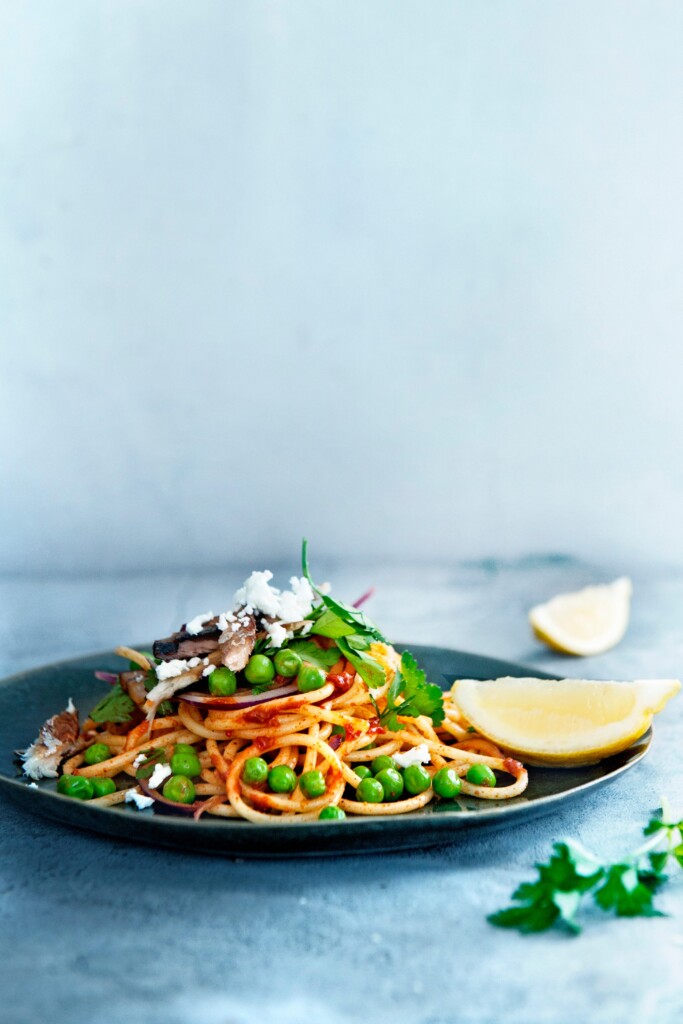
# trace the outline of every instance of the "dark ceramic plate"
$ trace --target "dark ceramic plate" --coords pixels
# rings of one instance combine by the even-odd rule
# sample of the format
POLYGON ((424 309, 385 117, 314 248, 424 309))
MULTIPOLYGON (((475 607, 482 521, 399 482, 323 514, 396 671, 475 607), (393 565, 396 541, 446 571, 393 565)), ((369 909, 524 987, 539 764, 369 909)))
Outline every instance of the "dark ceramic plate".
MULTIPOLYGON (((454 841, 468 828, 514 827, 516 823, 552 811, 558 804, 609 782, 637 763, 649 749, 650 732, 628 750, 593 766, 570 769, 530 769, 530 783, 523 797, 504 802, 467 800, 433 803, 420 811, 392 818, 350 817, 340 822, 317 822, 278 826, 261 826, 238 820, 203 817, 200 822, 151 810, 140 812, 129 806, 101 808, 56 794, 54 780, 44 780, 35 790, 22 777, 13 752, 30 744, 43 721, 65 706, 70 696, 82 712, 96 704, 107 688, 93 677, 94 669, 119 670, 121 662, 113 653, 106 652, 35 669, 0 682, 0 784, 5 792, 31 812, 92 831, 139 842, 218 854, 257 857, 298 856, 417 848, 454 841)), ((435 647, 410 645, 430 679, 448 687, 453 678, 494 678, 502 676, 544 675, 538 671, 491 658, 435 647)))

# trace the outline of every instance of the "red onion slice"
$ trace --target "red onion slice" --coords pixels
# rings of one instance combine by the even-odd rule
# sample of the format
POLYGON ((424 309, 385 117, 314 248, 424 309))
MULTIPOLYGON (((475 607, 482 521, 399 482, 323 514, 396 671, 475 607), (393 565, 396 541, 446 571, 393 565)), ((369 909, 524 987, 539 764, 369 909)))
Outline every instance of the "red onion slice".
POLYGON ((289 696, 298 692, 297 684, 293 682, 270 690, 262 694, 258 695, 248 692, 228 697, 224 697, 192 691, 177 693, 177 700, 196 706, 219 710, 239 710, 256 706, 283 697, 289 696))
POLYGON ((352 607, 358 608, 364 603, 368 600, 374 595, 376 589, 374 586, 369 588, 366 592, 353 603, 352 607))
POLYGON ((104 671, 95 671, 94 675, 97 679, 110 685, 116 684, 119 680, 118 674, 104 671))

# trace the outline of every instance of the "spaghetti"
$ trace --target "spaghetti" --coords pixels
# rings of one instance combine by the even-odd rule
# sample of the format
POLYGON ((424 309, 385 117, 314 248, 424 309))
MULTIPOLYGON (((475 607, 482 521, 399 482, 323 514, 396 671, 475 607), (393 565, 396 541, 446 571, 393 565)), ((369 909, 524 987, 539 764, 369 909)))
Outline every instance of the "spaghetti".
MULTIPOLYGON (((527 769, 486 738, 473 732, 450 694, 429 683, 410 654, 399 655, 358 608, 332 600, 310 582, 304 553, 304 576, 283 595, 255 573, 238 593, 232 614, 200 617, 168 639, 155 643, 153 654, 120 647, 116 652, 131 661, 131 670, 108 677, 113 689, 84 722, 64 761, 57 789, 104 807, 129 802, 161 810, 244 819, 256 824, 287 824, 349 815, 388 816, 415 812, 435 800, 461 795, 487 800, 503 800, 519 796, 527 786, 527 769), (296 610, 287 593, 300 597, 296 610)), ((49 722, 30 751, 35 764, 37 746, 49 722)))

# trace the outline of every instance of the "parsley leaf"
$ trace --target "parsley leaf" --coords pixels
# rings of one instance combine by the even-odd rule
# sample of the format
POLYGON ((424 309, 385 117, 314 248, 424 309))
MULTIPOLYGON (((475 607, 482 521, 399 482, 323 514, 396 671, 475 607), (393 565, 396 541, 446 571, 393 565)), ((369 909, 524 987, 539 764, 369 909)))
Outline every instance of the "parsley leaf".
MULTIPOLYGON (((335 600, 328 595, 322 593, 313 581, 309 570, 307 552, 307 542, 305 538, 302 542, 302 575, 306 578, 313 589, 320 597, 323 605, 339 619, 343 625, 351 627, 351 632, 377 640, 381 641, 385 639, 374 623, 358 609, 335 600)), ((335 639, 347 634, 338 631, 342 627, 338 626, 332 627, 332 620, 328 620, 328 628, 335 628, 337 632, 332 635, 335 639)), ((323 617, 322 615, 312 630, 316 632, 323 617)), ((318 635, 331 635, 326 633, 318 635)))
POLYGON ((94 721, 100 723, 106 722, 123 723, 129 721, 135 708, 133 700, 122 690, 120 683, 116 683, 109 692, 91 711, 89 717, 94 721))
POLYGON ((291 641, 286 648, 299 655, 302 660, 327 671, 340 659, 340 649, 336 646, 325 649, 319 647, 313 641, 301 639, 291 641))
POLYGON ((399 720, 398 716, 410 717, 429 716, 435 726, 441 725, 444 719, 443 694, 439 686, 427 682, 425 672, 421 670, 412 654, 406 650, 402 655, 400 669, 395 675, 387 694, 387 706, 381 717, 382 724, 390 731, 401 731, 405 726, 399 720), (399 702, 398 697, 404 698, 399 702))
POLYGON ((321 636, 335 639, 355 633, 355 626, 349 624, 342 619, 334 612, 326 608, 318 618, 311 630, 311 633, 321 636))
POLYGON ((544 930, 561 923, 575 935, 580 930, 575 918, 583 897, 590 892, 598 908, 622 917, 645 916, 662 916, 654 905, 654 896, 667 880, 664 869, 670 860, 681 864, 683 857, 683 822, 668 821, 664 809, 650 820, 643 832, 650 838, 629 857, 614 863, 602 863, 577 843, 555 843, 553 853, 547 863, 537 865, 538 877, 536 881, 520 885, 511 897, 518 905, 507 908, 489 916, 489 922, 500 927, 516 928, 523 933, 544 930))
POLYGON ((152 748, 142 752, 145 756, 145 760, 140 764, 136 771, 136 779, 145 779, 150 778, 158 764, 167 764, 164 747, 161 748, 152 748))
POLYGON ((376 689, 384 685, 386 681, 386 675, 384 667, 377 661, 364 651, 351 646, 351 638, 346 637, 338 639, 339 649, 346 659, 351 663, 370 689, 376 689))
POLYGON ((613 910, 617 916, 657 916, 661 913, 653 907, 653 894, 658 885, 655 874, 640 871, 631 864, 614 864, 608 869, 604 882, 597 890, 594 897, 597 904, 604 910, 613 910))

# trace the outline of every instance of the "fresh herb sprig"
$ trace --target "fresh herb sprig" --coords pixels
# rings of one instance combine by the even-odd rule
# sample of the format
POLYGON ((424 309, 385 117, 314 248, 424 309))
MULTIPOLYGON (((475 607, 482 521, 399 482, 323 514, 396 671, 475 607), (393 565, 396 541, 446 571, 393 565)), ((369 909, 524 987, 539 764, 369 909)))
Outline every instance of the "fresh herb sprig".
POLYGON ((370 690, 380 688, 386 681, 385 667, 368 653, 372 641, 386 642, 385 638, 372 621, 359 610, 336 600, 325 594, 314 582, 309 571, 307 552, 307 540, 302 541, 302 573, 321 600, 324 611, 317 617, 311 630, 312 634, 334 639, 340 652, 354 667, 370 690))
POLYGON ((404 650, 401 659, 400 669, 396 673, 387 693, 387 705, 380 717, 381 722, 387 730, 394 732, 402 730, 405 726, 398 716, 415 718, 424 715, 430 717, 435 726, 441 725, 444 719, 443 694, 438 685, 427 682, 425 672, 421 670, 412 654, 404 650))
POLYGON ((98 723, 110 722, 117 723, 123 723, 129 721, 135 708, 133 700, 122 690, 121 685, 117 682, 112 687, 109 693, 90 711, 89 718, 98 723))
POLYGON ((683 821, 672 821, 667 802, 663 799, 661 808, 654 814, 644 830, 647 840, 628 856, 616 862, 602 861, 579 844, 571 841, 555 843, 549 862, 536 864, 538 875, 537 881, 522 883, 511 896, 517 904, 488 916, 489 922, 500 927, 514 928, 523 933, 541 932, 558 925, 576 936, 581 930, 576 918, 584 897, 591 896, 598 907, 617 916, 662 916, 654 904, 654 896, 667 880, 665 870, 672 862, 683 868, 683 821))

